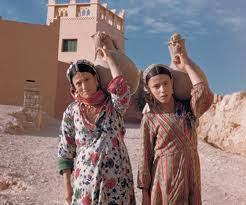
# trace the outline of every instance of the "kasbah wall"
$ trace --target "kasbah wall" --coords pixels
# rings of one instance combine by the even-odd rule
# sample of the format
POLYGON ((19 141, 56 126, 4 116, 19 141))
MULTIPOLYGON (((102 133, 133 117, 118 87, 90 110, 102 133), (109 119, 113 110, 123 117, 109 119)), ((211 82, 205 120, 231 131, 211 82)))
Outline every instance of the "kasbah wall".
POLYGON ((0 104, 17 105, 23 105, 23 94, 24 85, 26 80, 34 80, 37 85, 39 85, 39 89, 42 97, 42 109, 54 117, 54 109, 55 95, 57 87, 57 80, 58 64, 57 57, 58 53, 59 27, 59 21, 55 22, 49 26, 30 24, 4 20, 0 19, 0 44, 2 49, 0 51, 0 67, 1 71, 0 80, 1 84, 0 89, 0 104))
MULTIPOLYGON (((47 25, 39 25, 9 21, 4 20, 0 20, 0 36, 4 36, 11 40, 7 41, 6 38, 1 38, 0 42, 2 46, 0 57, 1 72, 0 101, 1 104, 17 105, 23 105, 23 94, 24 82, 27 80, 34 80, 39 86, 40 92, 42 99, 42 110, 54 117, 58 119, 62 119, 62 114, 66 107, 72 100, 69 91, 70 86, 66 78, 66 70, 71 62, 83 58, 93 61, 95 54, 94 45, 91 36, 98 31, 106 31, 116 41, 118 46, 123 53, 124 51, 124 11, 120 11, 118 15, 114 9, 109 9, 107 4, 100 4, 100 0, 91 0, 87 3, 77 3, 76 0, 71 0, 65 4, 60 4, 53 0, 48 0, 47 25), (64 40, 76 39, 77 43, 76 51, 68 51, 66 53, 63 49, 64 40)), ((136 100, 133 96, 131 105, 125 117, 128 121, 138 121, 141 117, 141 112, 136 112, 136 100)))

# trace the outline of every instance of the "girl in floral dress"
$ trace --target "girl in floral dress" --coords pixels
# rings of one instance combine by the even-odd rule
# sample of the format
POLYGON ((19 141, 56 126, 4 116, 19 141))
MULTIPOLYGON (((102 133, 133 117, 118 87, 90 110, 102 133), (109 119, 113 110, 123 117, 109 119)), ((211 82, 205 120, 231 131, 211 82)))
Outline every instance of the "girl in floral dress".
POLYGON ((173 97, 173 79, 168 67, 164 65, 158 64, 151 65, 145 70, 143 75, 145 86, 147 91, 146 95, 150 110, 144 114, 141 124, 141 136, 142 140, 141 151, 141 159, 139 164, 138 179, 138 187, 142 189, 143 200, 142 205, 201 205, 201 192, 200 169, 199 158, 197 148, 197 139, 196 128, 199 118, 210 106, 213 99, 213 95, 208 86, 203 80, 201 73, 194 69, 193 64, 186 54, 177 54, 174 62, 178 68, 188 73, 193 86, 191 93, 191 100, 183 101, 178 100, 173 97))
POLYGON ((109 65, 113 79, 112 79, 107 88, 107 93, 100 88, 100 82, 93 64, 88 61, 84 60, 77 61, 77 63, 70 66, 67 72, 68 79, 71 84, 71 92, 76 101, 68 106, 64 113, 61 125, 59 146, 58 150, 59 164, 59 171, 64 176, 65 198, 68 204, 77 205, 135 205, 135 200, 133 179, 131 166, 127 150, 123 140, 125 130, 123 120, 123 115, 128 107, 130 96, 129 88, 125 79, 110 55, 105 49, 101 49, 105 59, 109 65), (71 173, 73 173, 73 181, 71 184, 71 173))

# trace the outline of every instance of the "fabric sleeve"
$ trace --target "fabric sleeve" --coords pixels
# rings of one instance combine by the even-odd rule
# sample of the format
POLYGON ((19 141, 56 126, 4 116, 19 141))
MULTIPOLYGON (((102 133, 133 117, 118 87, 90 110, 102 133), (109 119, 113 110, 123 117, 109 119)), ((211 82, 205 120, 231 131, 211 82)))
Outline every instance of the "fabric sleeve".
POLYGON ((126 79, 122 76, 117 76, 117 77, 111 80, 108 86, 108 91, 111 95, 113 105, 116 111, 122 115, 125 113, 128 108, 130 100, 131 95, 130 94, 130 90, 126 79))
POLYGON ((66 110, 63 115, 63 118, 61 124, 59 136, 58 153, 58 165, 59 173, 62 174, 64 169, 69 169, 73 170, 73 161, 76 154, 75 134, 75 130, 73 116, 73 112, 72 103, 66 110))
POLYGON ((140 156, 138 167, 137 187, 141 189, 149 190, 152 178, 151 177, 151 173, 152 165, 154 157, 154 133, 151 128, 147 117, 144 115, 141 123, 140 132, 141 139, 140 156))
POLYGON ((208 110, 211 105, 213 101, 213 94, 209 87, 204 83, 202 82, 193 86, 191 93, 191 107, 192 111, 196 118, 199 118, 204 113, 208 110))

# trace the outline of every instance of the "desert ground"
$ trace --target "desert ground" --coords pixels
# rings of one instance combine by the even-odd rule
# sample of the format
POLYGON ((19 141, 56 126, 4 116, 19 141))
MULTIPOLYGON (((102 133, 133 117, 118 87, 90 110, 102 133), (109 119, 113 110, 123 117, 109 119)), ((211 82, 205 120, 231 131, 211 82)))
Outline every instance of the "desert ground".
MULTIPOLYGON (((50 119, 44 128, 39 131, 34 132, 30 134, 10 135, 0 131, 0 205, 61 205, 65 204, 63 197, 63 183, 62 178, 57 171, 57 160, 56 156, 58 139, 58 133, 60 122, 54 119, 50 119)), ((246 205, 246 157, 227 153, 219 149, 217 149, 202 141, 199 141, 199 152, 201 164, 202 186, 202 200, 204 205, 246 205)), ((140 140, 139 131, 139 124, 126 124, 127 130, 125 140, 132 163, 135 185, 136 187, 136 181, 138 157, 140 140)), ((4 129, 2 125, 9 119, 7 113, 11 111, 9 107, 0 106, 0 129, 4 129)), ((136 192, 137 204, 141 204, 141 192, 136 188, 136 192)))

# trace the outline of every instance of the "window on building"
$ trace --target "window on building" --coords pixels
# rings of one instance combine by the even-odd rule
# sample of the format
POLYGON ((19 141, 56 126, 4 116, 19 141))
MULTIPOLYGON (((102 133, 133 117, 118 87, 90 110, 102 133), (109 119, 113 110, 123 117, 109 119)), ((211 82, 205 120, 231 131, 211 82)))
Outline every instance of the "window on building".
POLYGON ((88 3, 88 0, 76 0, 77 3, 88 3))
POLYGON ((77 39, 63 39, 63 43, 62 46, 63 44, 62 48, 62 52, 76 52, 77 50, 77 39))
POLYGON ((90 10, 87 10, 87 16, 90 16, 90 10))
POLYGON ((81 16, 85 16, 86 12, 84 9, 81 11, 81 16))

